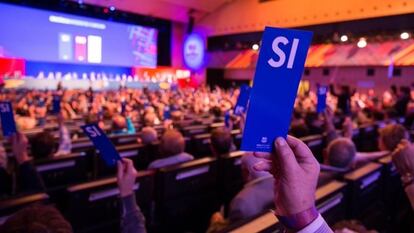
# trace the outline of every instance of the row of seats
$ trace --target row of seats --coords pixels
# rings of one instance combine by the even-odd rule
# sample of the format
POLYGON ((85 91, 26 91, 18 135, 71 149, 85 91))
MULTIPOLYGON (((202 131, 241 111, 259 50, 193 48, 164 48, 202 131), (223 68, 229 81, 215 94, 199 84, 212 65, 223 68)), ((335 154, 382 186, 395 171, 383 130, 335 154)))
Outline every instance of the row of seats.
MULTIPOLYGON (((211 214, 219 209, 220 204, 227 204, 243 185, 240 168, 242 152, 234 152, 220 159, 210 158, 205 158, 161 169, 156 172, 152 171, 140 171, 137 179, 135 189, 137 201, 147 219, 148 229, 157 232, 183 232, 188 231, 201 232, 206 229, 211 214)), ((57 205, 72 224, 76 232, 119 232, 119 214, 120 208, 118 198, 119 193, 115 178, 107 178, 66 187, 56 198, 50 197, 49 200, 57 205)), ((4 206, 0 202, 0 216, 7 215, 17 208, 4 206)), ((8 200, 4 201, 10 203, 23 198, 18 198, 12 201, 8 200)))
MULTIPOLYGON (((356 219, 360 221, 369 229, 380 229, 387 232, 404 232, 404 227, 401 223, 401 212, 406 212, 410 211, 410 205, 402 188, 399 176, 391 160, 390 155, 344 175, 341 179, 332 181, 318 188, 316 192, 316 207, 331 227, 339 221, 349 219, 356 219)), ((265 212, 253 218, 245 221, 234 224, 221 232, 245 233, 250 232, 277 232, 282 230, 283 227, 272 212, 265 212)))

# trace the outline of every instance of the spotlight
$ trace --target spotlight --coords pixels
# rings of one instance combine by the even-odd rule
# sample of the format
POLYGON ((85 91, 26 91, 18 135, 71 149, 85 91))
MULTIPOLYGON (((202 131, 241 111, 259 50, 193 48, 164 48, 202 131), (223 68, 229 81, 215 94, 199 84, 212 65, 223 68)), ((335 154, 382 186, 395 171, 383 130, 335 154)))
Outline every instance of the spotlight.
POLYGON ((404 32, 400 34, 400 38, 404 40, 408 39, 410 36, 410 34, 408 32, 404 32))
POLYGON ((257 44, 253 44, 252 47, 252 49, 256 51, 259 50, 259 45, 257 44))
POLYGON ((346 35, 342 35, 340 38, 341 42, 345 42, 348 41, 348 36, 346 35))
POLYGON ((115 11, 116 8, 113 6, 111 6, 109 7, 110 11, 115 11))
POLYGON ((78 0, 78 4, 81 5, 83 4, 83 0, 78 0))
POLYGON ((365 38, 360 38, 360 39, 357 44, 357 45, 359 48, 363 48, 367 46, 367 42, 365 38))

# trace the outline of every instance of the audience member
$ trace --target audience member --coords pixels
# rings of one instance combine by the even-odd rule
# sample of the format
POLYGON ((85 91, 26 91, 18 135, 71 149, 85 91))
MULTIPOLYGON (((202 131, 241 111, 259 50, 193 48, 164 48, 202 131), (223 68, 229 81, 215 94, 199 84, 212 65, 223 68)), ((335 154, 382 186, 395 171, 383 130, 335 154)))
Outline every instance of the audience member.
POLYGON ((396 147, 392 154, 392 160, 401 176, 401 180, 405 191, 411 204, 413 211, 414 209, 414 145, 404 138, 396 147))
POLYGON ((153 143, 157 141, 158 139, 158 134, 156 130, 154 128, 147 126, 148 127, 144 127, 141 131, 141 133, 139 137, 139 142, 145 145, 148 145, 153 143))
POLYGON ((25 208, 17 212, 7 219, 5 223, 0 226, 0 232, 5 233, 74 233, 70 223, 65 219, 57 209, 51 206, 41 205, 34 205, 25 208))
MULTIPOLYGON (((39 175, 36 170, 32 164, 31 159, 28 154, 28 140, 24 134, 18 133, 11 136, 12 148, 12 152, 15 158, 18 165, 17 170, 17 193, 31 193, 35 192, 44 191, 45 187, 39 175)), ((5 188, 2 188, 2 193, 0 193, 0 196, 11 195, 13 190, 12 191, 13 182, 12 175, 7 171, 7 167, 4 163, 4 165, 0 167, 0 180, 4 182, 5 188)), ((1 153, 0 155, 3 159, 4 162, 5 153, 1 153)))
POLYGON ((210 144, 211 149, 213 156, 218 158, 231 152, 234 148, 232 136, 228 129, 224 128, 217 128, 212 131, 210 138, 211 143, 210 144))
POLYGON ((53 157, 53 156, 56 151, 56 147, 57 145, 55 139, 52 134, 48 131, 44 131, 44 132, 39 133, 34 137, 30 140, 30 147, 31 155, 35 160, 40 159, 49 158, 53 157))
POLYGON ((161 139, 160 144, 160 151, 162 158, 154 161, 149 165, 148 169, 155 169, 171 165, 173 165, 189 161, 194 159, 193 156, 185 152, 185 140, 183 136, 179 131, 170 129, 165 132, 161 139))

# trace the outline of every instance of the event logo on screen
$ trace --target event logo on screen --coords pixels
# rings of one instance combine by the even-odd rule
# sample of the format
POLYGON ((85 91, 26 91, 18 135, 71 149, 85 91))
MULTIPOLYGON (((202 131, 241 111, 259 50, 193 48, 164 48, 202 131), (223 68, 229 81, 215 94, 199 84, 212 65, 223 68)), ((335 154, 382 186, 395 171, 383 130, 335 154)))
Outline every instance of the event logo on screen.
POLYGON ((134 59, 134 64, 138 66, 149 67, 155 67, 157 64, 157 30, 155 29, 138 26, 128 26, 129 37, 132 47, 132 51, 134 59))
POLYGON ((67 33, 59 33, 59 60, 72 61, 94 63, 102 63, 102 37, 94 35, 90 35, 86 36, 78 35, 73 36, 67 33))

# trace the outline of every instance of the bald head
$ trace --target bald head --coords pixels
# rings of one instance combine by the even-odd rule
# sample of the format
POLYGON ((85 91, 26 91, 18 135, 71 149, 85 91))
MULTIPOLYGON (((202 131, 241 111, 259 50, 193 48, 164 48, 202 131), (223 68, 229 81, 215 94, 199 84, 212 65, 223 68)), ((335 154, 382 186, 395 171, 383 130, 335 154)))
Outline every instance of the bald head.
POLYGON ((126 122, 126 121, 125 117, 124 117, 120 115, 117 115, 113 117, 113 125, 112 123, 113 130, 121 130, 126 128, 127 127, 126 122))
POLYGON ((140 135, 143 144, 145 145, 150 144, 156 141, 158 137, 158 133, 157 132, 154 128, 150 127, 144 127, 141 132, 141 137, 140 135))
POLYGON ((354 159, 356 155, 356 149, 355 145, 350 139, 346 138, 338 138, 334 140, 328 145, 327 152, 327 157, 329 165, 340 168, 348 168, 351 166, 354 159))
POLYGON ((165 132, 161 138, 160 147, 161 152, 165 158, 166 157, 173 156, 181 153, 184 152, 185 148, 185 140, 181 133, 179 131, 170 129, 165 132))

